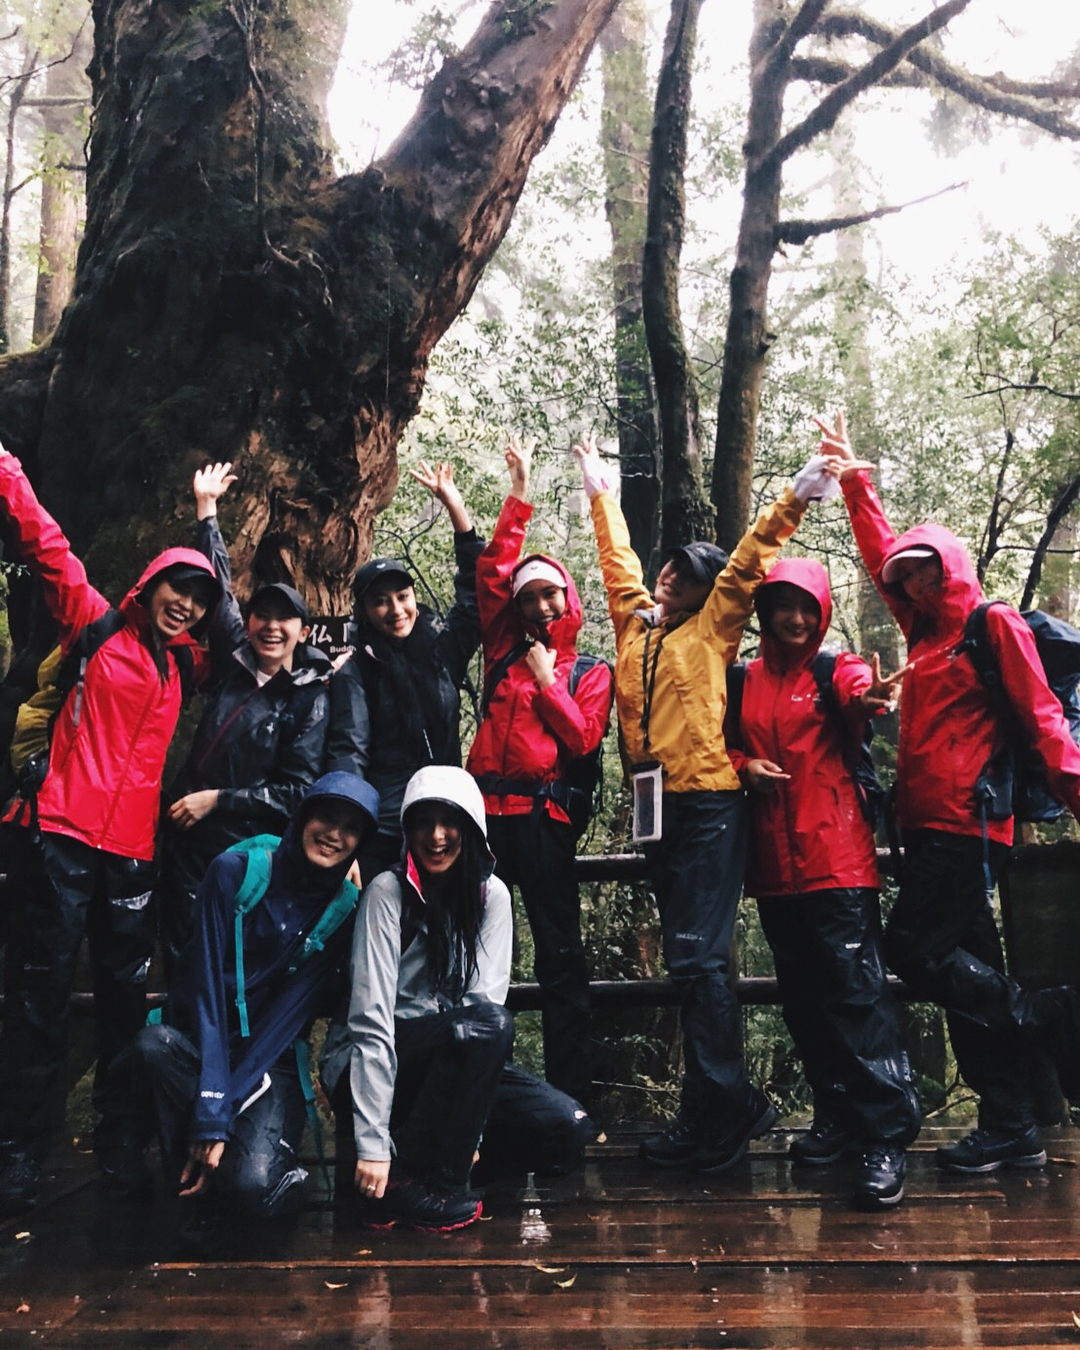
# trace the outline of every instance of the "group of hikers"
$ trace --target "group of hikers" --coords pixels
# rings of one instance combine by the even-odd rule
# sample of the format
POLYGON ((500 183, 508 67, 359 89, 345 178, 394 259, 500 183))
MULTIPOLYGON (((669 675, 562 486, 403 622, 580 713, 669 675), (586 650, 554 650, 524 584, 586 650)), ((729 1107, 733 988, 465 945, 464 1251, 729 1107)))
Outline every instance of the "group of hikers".
MULTIPOLYGON (((105 1184, 130 1197, 152 1190, 147 1148, 156 1132, 169 1184, 210 1222, 225 1212, 270 1218, 296 1212, 308 1181, 297 1152, 312 1109, 306 1038, 316 1018, 330 1018, 318 1068, 337 1123, 338 1201, 366 1223, 452 1231, 479 1218, 478 1180, 509 1173, 570 1171, 595 1137, 589 986, 573 857, 589 811, 580 766, 598 752, 615 701, 641 841, 658 907, 666 968, 680 995, 683 1077, 676 1116, 639 1146, 646 1166, 715 1173, 734 1165, 777 1118, 772 1102, 747 1076, 730 945, 744 883, 773 952, 783 1011, 813 1094, 813 1122, 790 1146, 796 1166, 854 1160, 854 1201, 871 1210, 898 1203, 920 1114, 885 967, 945 1008, 960 1073, 979 1098, 978 1127, 936 1155, 942 1168, 971 1173, 1044 1165, 1029 1075, 1034 1045, 1050 1053, 1066 1095, 1080 1097, 1080 998, 1072 985, 1029 992, 1006 974, 989 896, 1013 835, 1010 812, 978 810, 975 786, 1011 732, 1002 704, 960 649, 966 621, 984 600, 971 560, 952 533, 928 523, 895 537, 840 416, 782 497, 764 510, 730 555, 702 540, 669 552, 651 593, 593 438, 576 445, 615 633, 615 668, 575 650, 583 613, 573 578, 557 559, 523 550, 529 521, 530 452, 512 439, 505 452, 511 487, 489 543, 478 538, 448 465, 411 471, 444 508, 454 530, 455 604, 441 620, 419 603, 410 567, 390 557, 367 561, 355 576, 355 646, 337 669, 307 642, 312 621, 303 596, 284 582, 258 586, 241 614, 216 513, 232 467, 212 464, 196 475, 197 547, 168 549, 149 565, 117 610, 96 589, 12 456, 0 451, 0 501, 23 559, 39 576, 61 643, 40 677, 54 697, 46 757, 10 804, 3 827, 9 910, 0 1063, 0 1215, 34 1205, 61 1110, 68 1006, 83 934, 92 964, 97 1045, 94 1151, 105 1184), (842 491, 865 564, 909 643, 907 665, 890 676, 853 654, 822 651, 833 609, 826 570, 813 559, 778 557, 810 503, 842 491), (852 758, 868 721, 901 698, 896 813, 905 851, 899 894, 883 937, 874 835, 852 758), (513 1064, 514 1021, 506 1009, 514 936, 510 888, 516 886, 529 922, 543 1001, 544 1081, 513 1064), (187 692, 207 693, 186 763, 162 796, 165 757, 187 692), (459 695, 478 646, 484 659, 482 717, 463 769, 459 695), (161 1014, 146 1015, 147 976, 159 934, 169 989, 161 1014), (761 654, 735 667, 745 628, 756 615, 761 654)), ((986 636, 1005 698, 1066 807, 1080 818, 1080 756, 1021 615, 996 603, 985 609, 986 636)))

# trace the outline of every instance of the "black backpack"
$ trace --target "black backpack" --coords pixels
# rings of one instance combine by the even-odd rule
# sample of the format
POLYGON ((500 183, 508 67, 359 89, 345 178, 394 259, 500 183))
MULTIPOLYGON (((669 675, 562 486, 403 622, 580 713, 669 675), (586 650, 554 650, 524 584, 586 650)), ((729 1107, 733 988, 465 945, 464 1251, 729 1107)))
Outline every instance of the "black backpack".
MULTIPOLYGON (((1006 745, 984 767, 975 785, 975 798, 988 819, 1003 820, 1013 816, 1021 822, 1047 822, 1059 818, 1066 809, 1049 788, 1044 764, 1022 725, 1004 689, 1001 675, 987 636, 986 613, 990 606, 1007 603, 996 599, 982 603, 968 616, 957 652, 967 654, 1000 715, 1006 732, 1006 745)), ((1080 745, 1080 699, 1076 688, 1080 679, 1080 630, 1040 610, 1020 612, 1032 633, 1047 685, 1059 701, 1074 740, 1080 745)))
MULTIPOLYGON (((819 651, 814 657, 811 668, 817 691, 816 706, 834 725, 840 733, 844 757, 855 788, 862 814, 873 830, 883 815, 888 795, 878 776, 871 752, 875 731, 873 718, 868 718, 857 747, 852 751, 850 726, 843 715, 833 687, 833 679, 838 652, 828 649, 819 651)), ((737 662, 727 669, 727 716, 737 728, 740 724, 743 691, 747 668, 746 662, 737 662)))

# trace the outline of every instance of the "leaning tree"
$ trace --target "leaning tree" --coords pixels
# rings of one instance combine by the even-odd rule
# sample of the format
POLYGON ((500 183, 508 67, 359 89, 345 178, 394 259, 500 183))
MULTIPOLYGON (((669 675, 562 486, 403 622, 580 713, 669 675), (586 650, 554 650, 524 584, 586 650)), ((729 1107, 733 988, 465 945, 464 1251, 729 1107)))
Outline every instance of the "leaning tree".
POLYGON ((423 92, 415 116, 388 152, 359 174, 335 175, 323 108, 346 20, 346 0, 182 0, 164 6, 137 0, 94 0, 93 118, 87 186, 87 218, 72 300, 45 347, 0 361, 0 437, 21 458, 103 589, 119 595, 141 557, 188 534, 190 474, 207 457, 237 462, 241 483, 224 513, 239 577, 293 580, 324 613, 344 609, 355 564, 369 551, 374 517, 396 486, 396 445, 420 401, 431 351, 470 296, 507 229, 532 161, 544 144, 617 0, 495 0, 462 53, 449 59, 423 92))

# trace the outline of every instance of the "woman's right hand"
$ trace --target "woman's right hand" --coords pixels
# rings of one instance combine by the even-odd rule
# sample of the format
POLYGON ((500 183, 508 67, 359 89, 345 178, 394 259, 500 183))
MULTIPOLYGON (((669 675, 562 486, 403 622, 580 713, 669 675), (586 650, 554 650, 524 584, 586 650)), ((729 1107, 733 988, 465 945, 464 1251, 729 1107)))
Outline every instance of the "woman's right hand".
POLYGON ((768 760, 759 758, 750 760, 745 764, 744 772, 751 790, 764 794, 772 793, 785 782, 790 781, 790 775, 784 772, 778 764, 768 760))
POLYGON ((209 464, 194 473, 193 486, 197 510, 197 519, 201 521, 216 515, 218 498, 238 479, 231 471, 233 465, 229 462, 209 464))
POLYGON ((359 1159, 356 1165, 354 1181, 357 1188, 366 1199, 379 1199, 384 1195, 391 1165, 390 1160, 369 1160, 359 1159))
POLYGON ((528 441, 523 444, 517 437, 510 436, 505 449, 504 456, 510 476, 511 486, 509 495, 523 501, 527 501, 533 448, 533 441, 528 441))

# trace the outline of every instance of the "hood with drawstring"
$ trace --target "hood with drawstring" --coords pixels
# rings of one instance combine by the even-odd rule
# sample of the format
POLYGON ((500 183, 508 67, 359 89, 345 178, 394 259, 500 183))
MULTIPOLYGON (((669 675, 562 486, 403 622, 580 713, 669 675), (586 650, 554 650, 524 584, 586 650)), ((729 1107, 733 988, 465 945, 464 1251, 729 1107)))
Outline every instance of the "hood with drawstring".
POLYGON ((786 669, 796 665, 809 665, 820 648, 831 623, 833 607, 827 572, 817 560, 802 558, 781 558, 755 592, 755 608, 759 617, 761 633, 761 653, 767 664, 778 669, 786 669), (819 607, 821 618, 817 633, 803 646, 794 648, 780 642, 772 636, 769 621, 776 585, 786 583, 808 593, 819 607))

